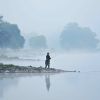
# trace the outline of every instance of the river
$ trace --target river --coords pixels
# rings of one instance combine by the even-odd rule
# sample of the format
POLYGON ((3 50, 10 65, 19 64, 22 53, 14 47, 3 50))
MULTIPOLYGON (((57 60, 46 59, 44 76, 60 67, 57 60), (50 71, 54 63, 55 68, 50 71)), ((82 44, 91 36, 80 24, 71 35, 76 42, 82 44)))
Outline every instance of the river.
MULTIPOLYGON (((51 60, 51 67, 58 68, 66 70, 73 70, 80 71, 80 73, 78 72, 74 73, 70 73, 50 74, 8 74, 9 73, 4 74, 0 74, 0 100, 99 100, 100 98, 100 60, 99 62, 100 57, 100 53, 71 53, 59 54, 59 56, 56 52, 56 54, 51 54, 52 59, 51 60)), ((6 63, 10 63, 22 65, 23 65, 44 66, 44 62, 45 56, 39 57, 40 56, 36 57, 40 59, 41 60, 34 61, 26 59, 22 60, 1 60, 0 62, 6 63)))

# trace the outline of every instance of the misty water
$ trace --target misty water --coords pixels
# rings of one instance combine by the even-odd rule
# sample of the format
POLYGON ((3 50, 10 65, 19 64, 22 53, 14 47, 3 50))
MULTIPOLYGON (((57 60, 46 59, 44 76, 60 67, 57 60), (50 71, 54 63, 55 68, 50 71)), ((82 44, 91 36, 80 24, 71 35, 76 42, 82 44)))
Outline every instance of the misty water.
MULTIPOLYGON (((69 70, 73 70, 80 71, 80 73, 78 72, 74 73, 70 73, 50 74, 51 73, 45 74, 7 74, 9 73, 4 74, 0 74, 0 100, 99 100, 100 98, 100 63, 99 61, 100 57, 100 53, 65 53, 61 54, 55 53, 51 53, 51 59, 52 57, 51 63, 51 67, 59 69, 69 70)), ((10 63, 18 65, 30 65, 39 67, 40 66, 44 66, 45 54, 45 53, 37 55, 38 54, 24 54, 20 53, 22 54, 16 55, 21 58, 16 60, 15 59, 5 60, 0 60, 0 62, 6 63, 8 64, 10 63)))

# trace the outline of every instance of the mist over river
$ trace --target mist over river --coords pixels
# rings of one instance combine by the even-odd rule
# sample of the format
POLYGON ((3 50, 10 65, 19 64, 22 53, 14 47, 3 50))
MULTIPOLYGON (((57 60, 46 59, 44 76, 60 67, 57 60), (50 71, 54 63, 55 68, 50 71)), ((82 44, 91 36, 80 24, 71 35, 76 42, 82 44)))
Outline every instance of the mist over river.
MULTIPOLYGON (((52 59, 51 60, 51 67, 54 68, 68 70, 73 70, 80 71, 80 73, 78 72, 74 73, 70 73, 50 74, 51 73, 45 74, 10 74, 8 73, 4 74, 0 74, 0 100, 99 100, 100 98, 100 60, 99 62, 100 57, 100 53, 99 52, 97 53, 60 53, 62 54, 56 53, 50 53, 52 59)), ((9 59, 0 59, 0 63, 8 64, 23 65, 27 66, 28 65, 36 66, 37 67, 41 66, 45 67, 44 66, 45 57, 46 53, 38 53, 34 54, 33 52, 21 53, 16 53, 18 52, 14 53, 4 53, 8 56, 18 57, 16 60, 15 58, 9 59)))

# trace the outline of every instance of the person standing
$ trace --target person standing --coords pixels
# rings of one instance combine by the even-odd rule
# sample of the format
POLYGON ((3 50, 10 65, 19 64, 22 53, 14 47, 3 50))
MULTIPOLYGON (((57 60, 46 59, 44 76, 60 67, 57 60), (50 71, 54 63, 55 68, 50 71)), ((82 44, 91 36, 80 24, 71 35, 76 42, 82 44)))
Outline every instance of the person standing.
POLYGON ((45 64, 45 68, 48 68, 49 70, 50 66, 50 62, 51 56, 50 58, 49 51, 46 56, 45 64))

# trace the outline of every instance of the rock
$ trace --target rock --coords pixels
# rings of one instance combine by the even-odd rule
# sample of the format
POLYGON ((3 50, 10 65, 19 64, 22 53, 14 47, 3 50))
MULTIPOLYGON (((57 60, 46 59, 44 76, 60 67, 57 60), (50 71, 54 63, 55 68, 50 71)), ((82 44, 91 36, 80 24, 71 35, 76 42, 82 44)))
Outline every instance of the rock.
POLYGON ((2 64, 1 62, 0 67, 0 73, 55 73, 68 72, 77 72, 75 71, 67 71, 59 69, 49 68, 50 69, 45 69, 45 68, 41 66, 39 67, 25 66, 19 66, 11 64, 6 65, 8 64, 2 64))

